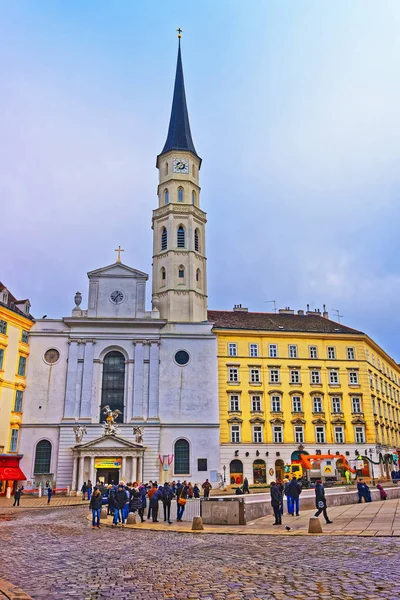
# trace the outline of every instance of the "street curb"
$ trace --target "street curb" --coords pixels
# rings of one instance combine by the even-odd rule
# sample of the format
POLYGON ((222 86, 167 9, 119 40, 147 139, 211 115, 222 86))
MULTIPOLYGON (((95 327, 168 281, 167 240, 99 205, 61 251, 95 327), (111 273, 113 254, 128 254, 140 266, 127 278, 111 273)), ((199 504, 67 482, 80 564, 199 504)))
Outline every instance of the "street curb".
POLYGON ((20 588, 3 579, 0 579, 0 600, 3 596, 9 600, 32 600, 31 596, 27 594, 20 588))

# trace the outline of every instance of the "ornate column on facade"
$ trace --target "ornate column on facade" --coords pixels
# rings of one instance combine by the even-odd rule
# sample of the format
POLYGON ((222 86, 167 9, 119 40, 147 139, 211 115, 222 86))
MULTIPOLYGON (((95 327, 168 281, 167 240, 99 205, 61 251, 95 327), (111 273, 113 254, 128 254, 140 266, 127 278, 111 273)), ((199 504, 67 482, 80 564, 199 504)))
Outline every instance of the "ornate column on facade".
POLYGON ((143 419, 143 383, 144 351, 143 342, 134 342, 135 348, 134 377, 134 384, 133 407, 133 419, 143 419))
POLYGON ((82 386, 80 408, 80 418, 90 419, 91 415, 92 386, 93 370, 94 348, 95 340, 86 340, 86 345, 84 355, 82 386))
POLYGON ((96 483, 96 475, 94 467, 94 456, 91 456, 90 458, 89 477, 93 485, 96 483))
POLYGON ((137 460, 137 478, 138 482, 142 482, 143 480, 143 458, 141 455, 137 460))
POLYGON ((128 476, 127 469, 127 461, 126 456, 122 456, 121 474, 120 479, 123 479, 125 482, 126 484, 128 476))
POLYGON ((102 366, 102 361, 99 359, 94 359, 93 362, 92 383, 91 394, 91 419, 98 423, 99 416, 99 412, 100 398, 98 398, 98 389, 101 388, 102 366))
POLYGON ((82 454, 79 458, 79 472, 77 485, 77 489, 78 493, 80 491, 83 484, 84 470, 84 458, 85 458, 82 454))
POLYGON ((131 478, 132 482, 138 481, 137 476, 137 457, 135 456, 133 456, 131 460, 131 478))
POLYGON ((150 347, 150 362, 149 385, 149 394, 148 417, 151 419, 159 419, 159 350, 160 342, 157 340, 152 340, 150 347))
POLYGON ((74 418, 78 416, 75 412, 76 389, 77 383, 77 374, 78 352, 78 344, 76 340, 69 340, 69 345, 66 386, 65 401, 64 414, 64 418, 74 418))

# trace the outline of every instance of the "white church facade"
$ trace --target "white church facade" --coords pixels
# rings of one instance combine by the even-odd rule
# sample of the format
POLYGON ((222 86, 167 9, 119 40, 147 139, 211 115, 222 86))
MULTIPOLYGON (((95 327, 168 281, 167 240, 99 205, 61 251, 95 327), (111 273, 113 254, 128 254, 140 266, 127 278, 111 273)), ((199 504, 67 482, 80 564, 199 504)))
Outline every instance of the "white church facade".
POLYGON ((87 308, 81 308, 82 294, 75 294, 75 306, 70 317, 37 320, 31 331, 25 404, 20 440, 21 467, 27 478, 27 487, 36 487, 50 481, 59 488, 68 487, 78 491, 85 480, 154 480, 189 479, 193 482, 216 480, 219 467, 219 429, 217 363, 217 343, 207 316, 207 289, 205 239, 206 214, 200 208, 199 172, 202 164, 192 141, 186 102, 180 48, 179 48, 173 101, 167 141, 156 162, 159 173, 158 206, 153 212, 153 237, 152 310, 145 310, 147 274, 123 264, 119 257, 114 264, 89 272, 87 308), (118 411, 118 432, 114 435, 103 435, 106 410, 118 411))

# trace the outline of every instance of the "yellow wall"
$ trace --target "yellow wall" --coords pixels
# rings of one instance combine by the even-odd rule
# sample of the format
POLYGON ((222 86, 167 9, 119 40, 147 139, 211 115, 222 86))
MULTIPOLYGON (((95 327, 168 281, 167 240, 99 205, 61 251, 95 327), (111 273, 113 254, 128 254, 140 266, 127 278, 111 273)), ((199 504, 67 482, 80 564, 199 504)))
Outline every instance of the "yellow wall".
POLYGON ((353 419, 357 416, 352 413, 351 395, 362 397, 361 417, 365 422, 366 444, 384 441, 376 438, 376 428, 373 410, 369 372, 376 374, 392 386, 393 401, 385 395, 385 401, 393 407, 392 420, 381 418, 382 422, 391 426, 391 438, 383 443, 399 446, 399 416, 400 370, 396 363, 366 335, 320 334, 316 335, 305 333, 292 334, 277 332, 214 329, 218 339, 218 353, 221 444, 231 443, 229 419, 242 419, 241 430, 241 443, 253 443, 251 419, 259 417, 263 421, 263 443, 272 443, 271 390, 281 394, 284 426, 284 443, 295 443, 293 419, 298 416, 292 412, 292 394, 301 395, 305 438, 304 443, 316 444, 315 425, 312 421, 319 417, 313 413, 312 395, 322 395, 327 447, 334 444, 333 420, 337 415, 332 415, 331 400, 332 395, 341 395, 345 438, 345 444, 356 444, 353 419), (229 394, 240 393, 240 412, 229 411, 229 394), (251 394, 261 394, 261 413, 251 412, 251 394), (239 366, 239 384, 228 383, 228 368, 239 366), (279 367, 281 384, 269 383, 269 367, 279 367), (250 370, 252 366, 261 369, 261 384, 250 384, 250 370), (377 364, 377 360, 393 373, 393 380, 371 365, 373 353, 377 364), (301 384, 292 384, 289 379, 291 366, 300 368, 301 384), (314 368, 320 368, 321 385, 310 384, 310 372, 314 368), (329 384, 329 368, 339 369, 339 386, 329 384), (349 372, 352 368, 358 372, 359 385, 349 385, 349 372), (269 344, 278 344, 278 358, 269 358, 269 344), (249 348, 250 343, 258 344, 259 358, 251 358, 249 348), (318 346, 318 359, 309 359, 309 345, 318 346), (327 346, 335 346, 336 360, 327 360, 327 346), (236 343, 238 357, 228 355, 228 343, 236 343), (297 358, 289 358, 289 344, 297 346, 297 358), (355 348, 355 360, 347 360, 347 347, 355 348))
POLYGON ((18 412, 14 412, 16 391, 25 389, 26 376, 19 376, 18 371, 19 357, 24 356, 28 359, 29 351, 29 344, 22 342, 22 330, 29 331, 33 324, 33 321, 4 306, 0 305, 0 320, 7 321, 7 329, 6 334, 0 333, 0 348, 4 350, 3 364, 0 370, 0 453, 10 451, 10 443, 11 429, 14 428, 18 429, 21 422, 22 413, 18 412))

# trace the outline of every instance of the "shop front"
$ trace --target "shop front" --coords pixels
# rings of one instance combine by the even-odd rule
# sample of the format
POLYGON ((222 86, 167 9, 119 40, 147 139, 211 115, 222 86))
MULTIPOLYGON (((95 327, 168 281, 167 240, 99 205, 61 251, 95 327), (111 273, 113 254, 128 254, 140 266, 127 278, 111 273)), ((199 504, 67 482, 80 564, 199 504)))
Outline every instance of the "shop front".
POLYGON ((6 495, 7 491, 7 488, 10 488, 11 495, 18 484, 22 485, 26 481, 26 477, 19 467, 19 462, 23 455, 10 455, 0 454, 0 495, 6 495))

